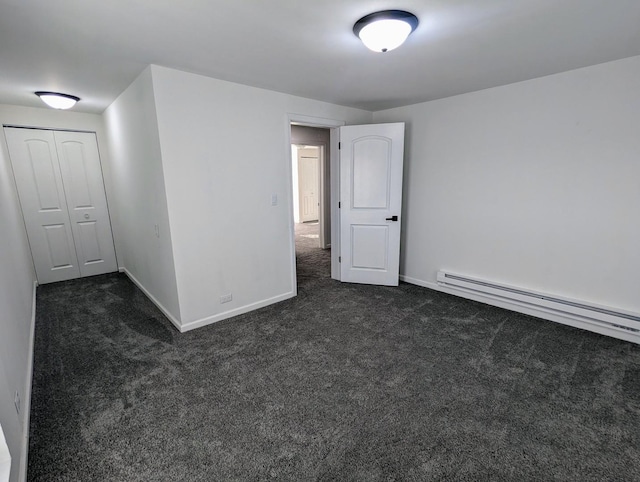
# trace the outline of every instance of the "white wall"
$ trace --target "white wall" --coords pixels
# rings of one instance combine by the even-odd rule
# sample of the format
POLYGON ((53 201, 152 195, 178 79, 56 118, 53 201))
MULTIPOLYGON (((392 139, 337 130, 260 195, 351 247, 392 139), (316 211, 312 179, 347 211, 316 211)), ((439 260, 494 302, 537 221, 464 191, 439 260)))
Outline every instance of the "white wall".
POLYGON ((180 325, 180 315, 173 256, 173 251, 166 199, 165 184, 157 125, 151 70, 147 68, 105 111, 104 118, 107 130, 114 190, 113 210, 119 222, 118 234, 116 240, 119 256, 119 265, 163 310, 174 323, 180 325))
POLYGON ((401 273, 410 281, 433 287, 439 268, 640 313, 640 224, 638 215, 640 204, 640 88, 640 56, 524 82, 444 99, 375 113, 374 122, 407 122, 404 213, 401 273))
POLYGON ((152 65, 153 81, 173 243, 183 328, 187 329, 218 320, 292 296, 294 292, 292 273, 291 175, 288 113, 358 123, 371 122, 371 113, 223 81, 152 65), (220 295, 233 294, 232 303, 220 304, 220 295), (271 206, 271 194, 278 195, 279 205, 271 206))
POLYGON ((6 149, 0 149, 0 231, 1 235, 0 256, 0 424, 4 432, 12 459, 11 480, 17 481, 24 448, 24 437, 27 430, 28 418, 24 404, 20 416, 15 410, 13 400, 14 392, 18 391, 22 400, 26 401, 30 392, 32 341, 32 312, 35 276, 20 210, 16 197, 12 173, 6 149))
MULTIPOLYGON (((16 191, 5 139, 3 131, 0 138, 0 420, 12 458, 11 481, 23 480, 26 460, 26 437, 28 433, 28 416, 30 392, 33 340, 33 327, 34 317, 33 308, 35 275, 16 191), (13 401, 14 392, 19 391, 22 406, 21 415, 17 415, 13 401)), ((96 132, 103 164, 106 156, 102 118, 97 115, 57 111, 47 108, 31 108, 16 106, 0 105, 0 124, 6 125, 83 130, 96 132)), ((105 181, 109 199, 108 171, 105 171, 105 181)))

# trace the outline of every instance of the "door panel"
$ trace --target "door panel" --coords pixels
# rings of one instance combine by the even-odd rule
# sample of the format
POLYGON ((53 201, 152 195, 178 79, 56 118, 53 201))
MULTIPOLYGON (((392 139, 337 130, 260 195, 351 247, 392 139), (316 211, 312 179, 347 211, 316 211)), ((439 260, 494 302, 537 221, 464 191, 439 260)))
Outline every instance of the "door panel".
POLYGON ((356 140, 353 144, 352 169, 352 205, 354 209, 389 209, 389 189, 392 147, 390 140, 373 137, 367 137, 356 140))
POLYGON ((39 211, 55 211, 61 209, 58 177, 52 156, 50 143, 46 140, 34 139, 25 139, 24 141, 27 151, 28 167, 25 166, 26 170, 30 168, 33 178, 39 207, 39 211))
POLYGON ((372 270, 386 270, 389 268, 388 263, 388 254, 389 230, 388 226, 352 225, 352 234, 351 239, 352 245, 351 268, 367 269, 372 270))
POLYGON ((64 179, 65 181, 65 191, 67 195, 67 200, 71 207, 91 207, 93 204, 90 193, 87 169, 87 157, 84 151, 84 144, 75 140, 60 142, 59 138, 63 133, 58 133, 55 137, 60 149, 59 154, 61 165, 66 167, 64 179), (63 159, 66 164, 63 164, 63 159))
POLYGON ((72 251, 73 243, 71 239, 69 239, 67 226, 62 224, 43 226, 45 240, 50 263, 51 270, 61 270, 73 267, 76 262, 75 253, 72 251))
POLYGON ((38 281, 40 284, 76 278, 80 275, 66 202, 62 179, 58 164, 53 132, 30 129, 12 128, 4 128, 18 193, 25 221, 25 225, 31 249, 38 281))
POLYGON ((340 127, 340 161, 341 207, 340 211, 341 239, 341 281, 394 286, 398 285, 399 269, 400 231, 404 142, 404 123, 340 127))
POLYGON ((96 222, 92 221, 87 222, 83 222, 77 223, 78 240, 80 245, 81 245, 85 264, 92 263, 101 262, 104 258, 101 252, 99 241, 99 235, 96 222))
POLYGON ((66 197, 81 275, 87 276, 116 271, 117 267, 111 228, 105 194, 100 161, 95 134, 91 133, 69 132, 56 131, 55 137, 61 172, 63 178, 66 197))

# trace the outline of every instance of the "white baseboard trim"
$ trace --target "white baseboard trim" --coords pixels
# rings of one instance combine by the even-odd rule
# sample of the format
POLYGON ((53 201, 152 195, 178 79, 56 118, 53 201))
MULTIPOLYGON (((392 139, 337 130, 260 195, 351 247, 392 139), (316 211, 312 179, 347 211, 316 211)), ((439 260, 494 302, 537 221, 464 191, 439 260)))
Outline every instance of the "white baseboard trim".
POLYGON ((19 468, 19 480, 26 481, 27 475, 27 468, 29 437, 30 414, 33 372, 33 367, 35 335, 36 307, 36 297, 38 284, 35 280, 33 284, 32 305, 32 310, 30 324, 30 331, 29 335, 27 377, 26 384, 24 388, 23 423, 22 450, 19 468))
POLYGON ((143 292, 170 321, 179 331, 183 331, 182 327, 181 322, 162 305, 144 286, 138 279, 129 272, 126 268, 120 267, 119 272, 123 273, 143 292))
POLYGON ((219 314, 207 317, 183 324, 176 318, 154 297, 149 292, 126 268, 120 267, 118 271, 123 273, 151 300, 179 331, 183 333, 198 328, 261 308, 296 296, 296 292, 290 292, 227 311, 219 314))
POLYGON ((404 275, 400 275, 400 280, 412 284, 424 287, 456 296, 472 300, 540 318, 546 320, 555 322, 619 339, 635 343, 640 345, 640 335, 626 330, 593 322, 591 322, 569 314, 563 314, 553 313, 543 308, 536 308, 524 305, 518 302, 505 300, 489 295, 473 292, 462 288, 452 289, 438 285, 436 282, 431 282, 409 277, 404 275))
POLYGON ((236 316, 279 302, 292 298, 297 295, 293 292, 290 292, 263 300, 208 317, 186 323, 181 328, 181 332, 185 332, 236 316))
POLYGON ((399 275, 399 279, 404 282, 432 289, 438 290, 438 286, 437 283, 433 282, 429 282, 410 277, 409 277, 405 275, 399 275))

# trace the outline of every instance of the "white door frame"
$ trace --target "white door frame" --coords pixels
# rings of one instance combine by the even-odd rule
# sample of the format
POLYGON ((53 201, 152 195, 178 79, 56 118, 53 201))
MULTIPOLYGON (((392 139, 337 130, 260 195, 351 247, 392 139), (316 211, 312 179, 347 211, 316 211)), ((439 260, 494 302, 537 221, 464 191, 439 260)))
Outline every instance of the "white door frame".
POLYGON ((338 127, 346 125, 346 121, 309 116, 300 114, 288 113, 286 118, 285 131, 287 171, 288 180, 287 199, 289 216, 290 240, 291 277, 293 292, 297 296, 297 283, 295 249, 295 224, 293 218, 293 182, 292 178, 291 125, 295 124, 310 127, 317 127, 329 129, 330 133, 330 143, 328 147, 330 156, 330 183, 331 197, 330 201, 331 209, 331 278, 340 280, 340 265, 338 259, 340 251, 340 223, 338 205, 340 192, 339 177, 339 151, 338 147, 339 137, 338 127))

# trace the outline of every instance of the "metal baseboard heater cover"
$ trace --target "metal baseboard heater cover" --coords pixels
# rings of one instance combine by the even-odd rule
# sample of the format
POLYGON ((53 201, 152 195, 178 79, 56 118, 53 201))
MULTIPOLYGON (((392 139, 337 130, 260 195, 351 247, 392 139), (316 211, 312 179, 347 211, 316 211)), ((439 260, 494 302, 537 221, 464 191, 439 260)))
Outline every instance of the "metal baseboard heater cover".
POLYGON ((437 283, 441 286, 481 295, 554 314, 590 323, 594 323, 631 333, 640 335, 640 315, 635 313, 562 297, 497 283, 443 271, 438 271, 437 276, 437 283))

